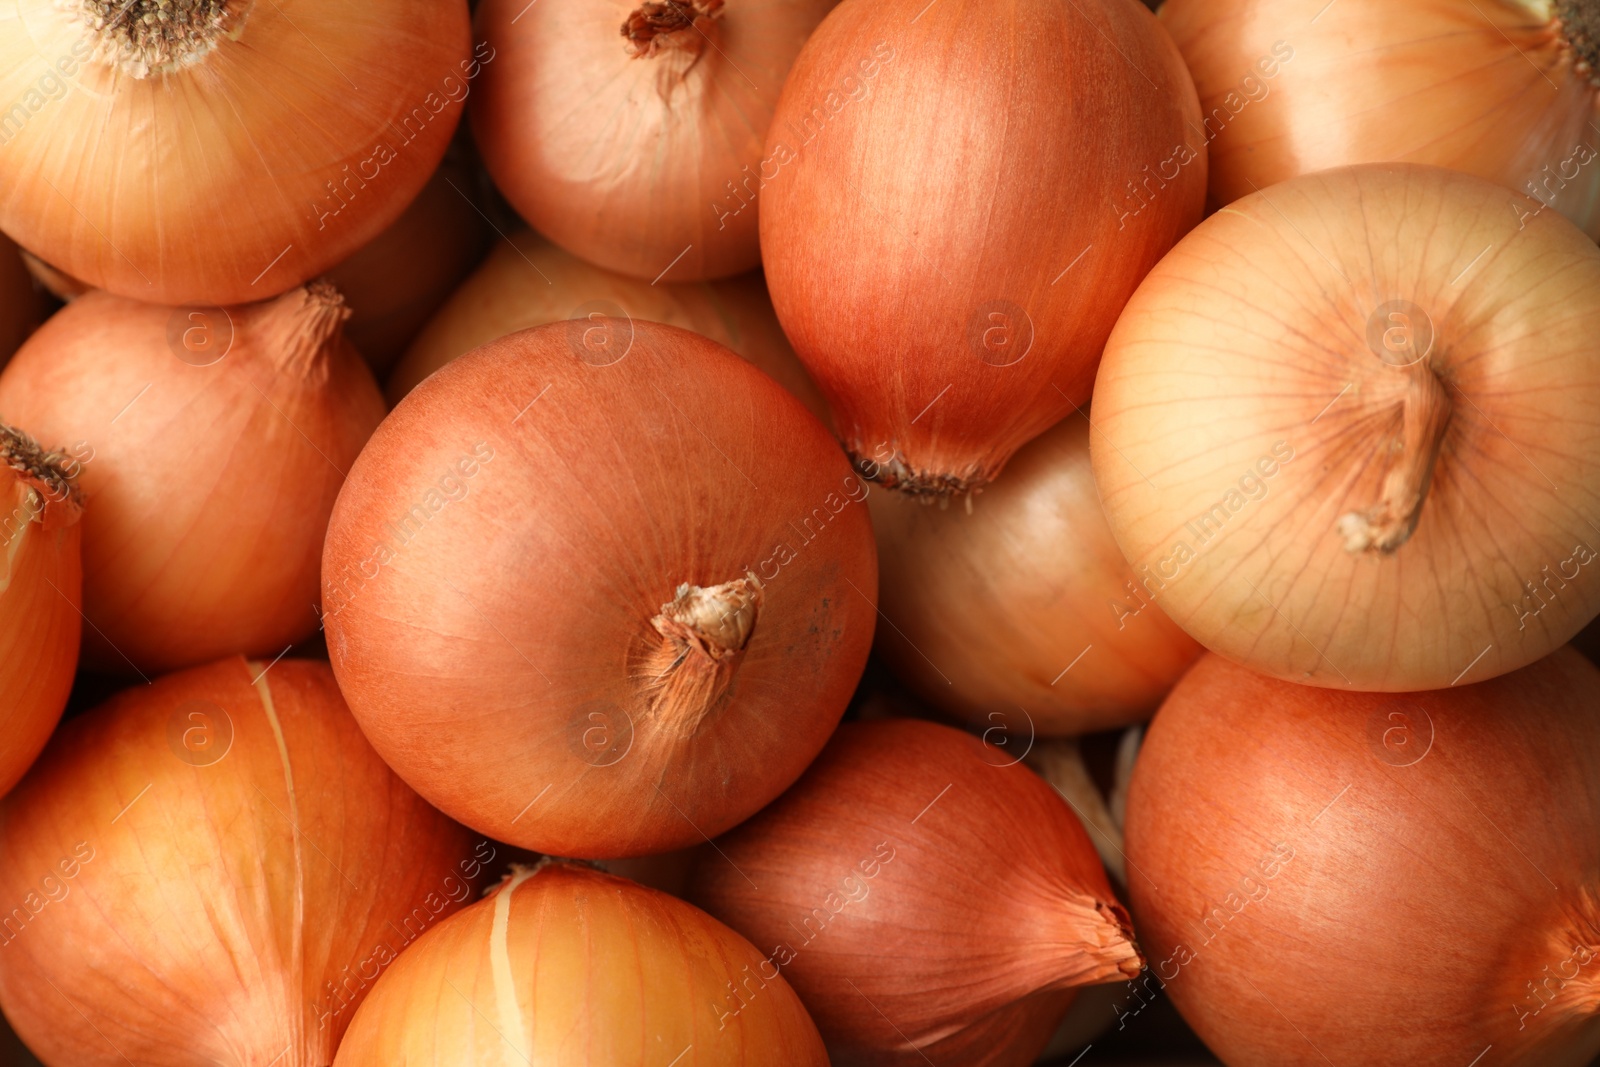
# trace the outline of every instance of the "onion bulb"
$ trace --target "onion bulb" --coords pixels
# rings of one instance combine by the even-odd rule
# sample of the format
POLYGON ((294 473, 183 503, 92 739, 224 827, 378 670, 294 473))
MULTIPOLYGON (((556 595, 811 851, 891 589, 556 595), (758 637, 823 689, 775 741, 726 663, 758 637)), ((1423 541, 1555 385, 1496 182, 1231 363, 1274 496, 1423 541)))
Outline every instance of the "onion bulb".
POLYGON ((889 624, 877 629, 877 650, 909 687, 929 703, 985 731, 1000 725, 1021 737, 1075 735, 1146 719, 1201 648, 1142 594, 1104 519, 1090 470, 1087 421, 1069 418, 1020 450, 1002 478, 965 507, 930 508, 900 493, 876 493, 868 498, 879 548, 880 606, 889 624))
POLYGON ((1134 0, 1031 0, 1003 6, 918 0, 846 0, 807 43, 784 89, 768 138, 761 219, 763 259, 776 311, 795 349, 828 399, 844 443, 868 478, 920 495, 947 495, 982 488, 1016 449, 1087 401, 1099 353, 1120 309, 1146 271, 1202 216, 1206 165, 1197 100, 1181 58, 1155 18, 1134 0))
POLYGON ((206 661, 236 651, 272 657, 317 629, 317 579, 323 531, 345 472, 383 414, 383 403, 369 372, 339 331, 347 312, 338 294, 323 282, 264 303, 234 308, 167 308, 94 291, 74 300, 35 334, 0 376, 0 416, 82 456, 85 662, 98 670, 153 672, 206 661))
POLYGON ((0 121, 0 227, 54 267, 94 287, 161 304, 229 304, 266 299, 302 283, 349 256, 397 218, 437 166, 457 124, 472 81, 492 59, 492 47, 471 53, 467 5, 454 0, 19 0, 0 13, 0 121))
POLYGON ((49 1065, 181 1067, 203 1063, 320 1067, 328 1064, 361 999, 402 948, 470 899, 495 851, 421 801, 378 759, 345 708, 327 664, 289 659, 270 664, 233 657, 129 690, 63 726, 31 773, 0 806, 0 1005, 22 1039, 49 1065))
POLYGON ((1592 886, 1600 861, 1600 672, 1569 648, 1488 682, 1406 695, 1350 693, 1286 684, 1208 655, 1179 683, 1154 720, 1134 771, 1126 832, 1132 903, 1151 968, 1140 992, 1147 1001, 1166 993, 1213 1052, 1233 1067, 1300 1067, 1371 1064, 1579 1067, 1600 1051, 1600 1029, 1595 1024, 1598 906, 1592 886))
POLYGON ((425 327, 388 380, 387 394, 394 405, 430 374, 463 353, 505 335, 548 323, 608 315, 658 322, 689 329, 725 345, 783 385, 819 417, 826 419, 827 406, 793 353, 776 318, 759 273, 716 282, 652 285, 590 265, 524 228, 496 246, 485 262, 452 296, 425 327))
POLYGON ((664 893, 573 863, 543 861, 535 867, 519 867, 483 899, 438 926, 401 957, 364 1003, 339 1050, 334 1067, 390 1067, 395 1064, 449 1063, 466 1067, 500 1067, 507 1064, 604 1064, 614 1067, 660 1067, 677 1061, 702 1067, 826 1067, 829 1061, 815 1027, 793 991, 749 942, 702 912, 664 893))
POLYGON ((1003 750, 946 726, 904 719, 845 724, 794 789, 704 853, 689 898, 750 939, 799 993, 839 1063, 911 1065, 931 1061, 993 1067, 1028 1064, 1045 1047, 1078 986, 1125 980, 1142 968, 1124 909, 1117 903, 1084 828, 1052 789, 1003 750))
POLYGON ((46 299, 32 279, 15 245, 0 233, 0 367, 47 316, 46 299))
POLYGON ((739 274, 758 265, 758 188, 765 180, 763 144, 780 89, 802 43, 838 0, 695 0, 616 0, 528 5, 522 0, 484 0, 477 12, 477 30, 502 57, 485 72, 483 89, 472 108, 472 130, 494 181, 523 218, 566 250, 610 270, 645 279, 686 282, 739 274))
POLYGON ((799 776, 838 723, 866 661, 875 618, 876 570, 865 492, 823 425, 769 378, 709 339, 667 325, 602 317, 541 326, 484 345, 429 377, 386 418, 352 469, 330 522, 322 569, 328 650, 344 693, 376 748, 415 789, 453 817, 506 842, 553 855, 609 858, 696 845, 759 810, 799 776))
POLYGON ((1211 159, 1210 192, 1218 205, 1298 175, 1344 165, 1372 162, 1407 162, 1442 166, 1477 175, 1523 193, 1506 210, 1529 212, 1552 208, 1573 220, 1593 238, 1600 238, 1600 134, 1593 125, 1600 102, 1600 5, 1593 0, 1446 0, 1401 4, 1369 0, 1167 0, 1160 13, 1195 77, 1211 159))
POLYGON ((1247 197, 1206 220, 1154 270, 1135 295, 1107 346, 1095 394, 1092 464, 1107 516, 1145 595, 1206 646, 1261 672, 1310 684, 1388 691, 1425 689, 1484 679, 1530 663, 1564 643, 1600 610, 1600 580, 1587 570, 1600 539, 1600 372, 1593 341, 1600 333, 1600 249, 1554 211, 1518 223, 1514 193, 1475 177, 1413 164, 1371 164, 1302 177, 1247 197))

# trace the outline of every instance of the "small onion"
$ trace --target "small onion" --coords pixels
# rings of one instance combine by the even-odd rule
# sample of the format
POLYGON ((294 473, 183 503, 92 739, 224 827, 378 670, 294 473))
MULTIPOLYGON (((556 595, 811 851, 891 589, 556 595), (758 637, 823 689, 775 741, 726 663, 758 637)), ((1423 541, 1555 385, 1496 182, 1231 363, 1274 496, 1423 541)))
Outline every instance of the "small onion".
POLYGON ((345 708, 327 664, 289 659, 271 664, 234 657, 132 689, 62 727, 35 768, 0 807, 0 1005, 18 1033, 48 1064, 78 1067, 181 1067, 201 1063, 320 1067, 328 1064, 358 1002, 402 947, 466 902, 495 852, 420 800, 376 757, 345 708))
POLYGON ((194 664, 235 652, 273 656, 316 630, 317 577, 323 531, 343 477, 384 410, 370 373, 339 332, 347 309, 330 285, 316 283, 262 304, 229 308, 166 308, 94 291, 73 301, 36 333, 0 375, 0 417, 65 446, 82 460, 85 661, 98 669, 156 671, 194 664))
POLYGON ((478 30, 502 58, 485 73, 483 89, 472 109, 472 129, 495 182, 527 222, 570 252, 614 271, 646 279, 692 281, 738 274, 758 265, 757 191, 764 178, 763 143, 780 89, 802 43, 838 0, 675 0, 596 0, 528 5, 524 0, 484 0, 477 13, 478 30))
POLYGON ((1600 672, 1568 648, 1533 665, 1484 683, 1400 696, 1341 692, 1283 683, 1208 655, 1179 683, 1154 720, 1134 773, 1126 834, 1132 903, 1151 968, 1139 992, 1145 1001, 1168 996, 1209 1046, 1231 1067, 1403 1064, 1419 1067, 1579 1067, 1600 1051, 1594 1016, 1600 910, 1594 891, 1600 851, 1600 672))
POLYGON ((1142 968, 1125 912, 1116 901, 1084 828, 1053 790, 1004 751, 944 725, 906 719, 845 724, 800 782, 771 806, 719 841, 716 853, 703 854, 689 898, 752 940, 801 995, 838 1063, 1004 1065, 1026 1065, 1045 1047, 1078 986, 1123 980, 1142 968))
POLYGON ((761 953, 732 930, 675 897, 572 863, 543 861, 536 867, 519 867, 484 899, 439 925, 399 959, 365 1001, 338 1051, 335 1067, 391 1067, 396 1064, 447 1063, 461 1067, 603 1064, 613 1067, 665 1067, 671 1063, 709 1067, 826 1067, 829 1061, 815 1027, 791 988, 778 973, 766 974, 761 953), (730 1011, 725 1004, 736 988, 749 1000, 743 1011, 730 1011))
POLYGON ((1567 641, 1600 610, 1600 580, 1586 570, 1600 545, 1600 398, 1600 248, 1554 211, 1518 223, 1515 194, 1481 179, 1432 167, 1373 163, 1302 177, 1245 198, 1200 225, 1145 279, 1106 347, 1095 395, 1092 460, 1106 515, 1147 596, 1209 648, 1265 673, 1311 684, 1393 692, 1483 679, 1528 664, 1567 641))
POLYGON ((1070 736, 1146 719, 1201 648, 1144 595, 1105 522, 1090 470, 1087 421, 1074 416, 1018 451, 1002 478, 964 507, 930 508, 898 492, 869 496, 879 551, 881 609, 888 623, 877 630, 876 649, 908 686, 929 703, 984 730, 1003 722, 1009 733, 1070 736))
POLYGON ((807 43, 784 89, 768 138, 761 217, 762 255, 776 310, 796 350, 829 401, 842 439, 864 473, 886 485, 936 496, 970 491, 992 480, 1012 452, 1087 401, 1097 358, 1122 306, 1146 271, 1202 216, 1206 167, 1197 100, 1181 58, 1154 16, 1133 0, 1025 0, 1002 6, 914 0, 846 0, 807 43))
POLYGON ((0 127, 0 227, 53 266, 95 287, 161 303, 227 304, 264 299, 296 286, 344 259, 396 219, 436 167, 460 118, 471 81, 492 59, 492 48, 471 53, 468 8, 457 0, 17 0, 0 11, 0 98, 10 109, 0 127))
POLYGON ((48 315, 46 298, 32 279, 16 246, 0 233, 0 367, 48 315))
POLYGON ((501 840, 549 854, 603 859, 696 845, 754 813, 797 778, 836 726, 864 666, 875 620, 876 566, 862 484, 820 422, 769 378, 710 340, 670 326, 601 317, 538 327, 485 345, 427 378, 383 423, 352 469, 330 523, 322 568, 329 654, 352 709, 379 751, 413 787, 449 814, 501 840))

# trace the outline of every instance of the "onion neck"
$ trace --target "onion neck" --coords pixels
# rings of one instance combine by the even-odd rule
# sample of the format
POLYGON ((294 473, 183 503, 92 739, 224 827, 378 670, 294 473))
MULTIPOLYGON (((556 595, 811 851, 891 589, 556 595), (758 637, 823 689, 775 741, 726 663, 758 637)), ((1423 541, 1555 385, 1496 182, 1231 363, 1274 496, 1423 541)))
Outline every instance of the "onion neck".
POLYGON ((1373 506, 1341 516, 1335 527, 1348 552, 1392 554, 1412 536, 1421 515, 1453 407, 1445 387, 1424 360, 1396 370, 1407 375, 1406 393, 1401 405, 1402 427, 1397 456, 1391 459, 1383 481, 1380 499, 1373 506))
POLYGON ((908 494, 927 504, 937 503, 946 507, 952 497, 969 496, 968 507, 970 512, 970 494, 980 492, 991 480, 989 474, 977 468, 962 474, 920 470, 912 466, 900 452, 896 451, 887 459, 870 457, 864 451, 852 448, 847 451, 857 471, 868 481, 908 494))
POLYGON ((117 67, 125 73, 139 79, 169 73, 199 62, 242 23, 253 0, 57 0, 60 5, 74 9, 88 29, 95 60, 117 67))
POLYGON ((1555 0, 1553 13, 1562 36, 1578 58, 1580 73, 1586 74, 1593 81, 1600 76, 1600 0, 1555 0))
POLYGON ((652 57, 667 49, 691 51, 697 55, 704 46, 706 25, 721 17, 724 0, 647 0, 630 14, 621 29, 629 54, 637 58, 652 57))
POLYGON ((332 354, 342 339, 343 325, 352 313, 332 283, 319 279, 259 306, 251 324, 255 341, 277 369, 297 380, 317 384, 326 381, 332 354))
POLYGON ((1134 940, 1134 933, 1129 913, 1120 904, 1079 893, 1069 896, 1057 906, 1059 953, 1061 965, 1055 978, 1047 988, 1060 989, 1122 981, 1139 976, 1145 964, 1134 940))
POLYGON ((721 700, 734 677, 760 611, 763 588, 754 574, 710 587, 680 584, 672 601, 663 605, 651 621, 657 640, 650 643, 637 669, 652 720, 676 739, 690 737, 721 700))
POLYGON ((69 521, 76 518, 81 510, 82 500, 75 478, 76 462, 63 454, 45 449, 27 433, 0 423, 0 461, 17 473, 33 492, 35 505, 29 520, 44 523, 48 515, 58 512, 69 521))

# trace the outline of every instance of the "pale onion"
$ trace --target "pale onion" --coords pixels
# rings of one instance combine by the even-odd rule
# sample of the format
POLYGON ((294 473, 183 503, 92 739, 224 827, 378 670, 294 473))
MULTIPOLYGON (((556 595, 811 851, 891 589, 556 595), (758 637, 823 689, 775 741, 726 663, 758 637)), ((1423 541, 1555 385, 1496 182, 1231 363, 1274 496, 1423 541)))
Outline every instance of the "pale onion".
POLYGON ((82 575, 80 540, 81 499, 75 483, 84 455, 49 452, 21 431, 0 424, 0 556, 0 796, 14 786, 45 745, 66 704, 77 665, 82 625, 80 615, 82 575))
POLYGON ((1600 863, 1600 672, 1568 648, 1531 666, 1484 683, 1403 695, 1345 693, 1284 683, 1208 655, 1181 681, 1156 716, 1134 772, 1126 835, 1133 909, 1151 969, 1141 984, 1145 999, 1169 996, 1196 1031, 1230 1067, 1299 1067, 1378 1064, 1579 1067, 1600 1051, 1595 1013, 1600 911, 1593 880, 1600 863))
POLYGON ((417 798, 377 757, 346 710, 327 664, 311 661, 250 662, 236 656, 131 689, 63 726, 31 773, 0 805, 0 1005, 22 1039, 54 1067, 185 1067, 199 1063, 326 1067, 361 998, 404 946, 468 901, 495 856, 493 844, 474 837, 417 798))
POLYGON ((864 473, 888 486, 936 496, 971 491, 992 480, 1015 450, 1087 401, 1098 355, 1120 309, 1146 271, 1201 217, 1206 167, 1197 100, 1181 58, 1155 18, 1133 0, 1024 0, 1008 5, 919 0, 846 0, 807 43, 784 90, 768 139, 761 221, 764 264, 775 308, 795 348, 831 405, 842 440, 864 473))
POLYGON ((701 911, 667 894, 574 863, 543 861, 535 867, 518 867, 480 902, 440 924, 403 955, 365 1001, 339 1050, 334 1067, 391 1067, 396 1064, 448 1063, 460 1067, 504 1067, 509 1063, 551 1065, 605 1064, 609 1067, 665 1067, 676 1062, 704 1067, 826 1067, 829 1061, 817 1031, 794 992, 749 942, 701 911), (732 1010, 729 1000, 735 987, 743 990, 742 1010, 732 1010))
POLYGON ((1267 674, 1312 684, 1394 692, 1489 678, 1531 662, 1569 640, 1600 608, 1600 579, 1582 569, 1595 561, 1600 513, 1600 249, 1555 211, 1518 223, 1515 194, 1476 177, 1415 165, 1373 164, 1302 177, 1238 201, 1197 228, 1145 279, 1107 345, 1095 394, 1092 460, 1106 515, 1147 596, 1204 645, 1267 674))
POLYGON ((388 380, 387 395, 392 406, 430 374, 463 353, 505 335, 546 323, 608 315, 658 322, 689 329, 725 345, 783 385, 820 418, 827 419, 827 406, 795 356, 774 314, 763 279, 758 273, 717 282, 650 284, 593 266, 523 228, 496 246, 484 264, 466 280, 422 330, 388 380))
POLYGON ((1369 162, 1409 162, 1450 167, 1497 182, 1526 195, 1514 202, 1525 212, 1548 205, 1573 220, 1592 237, 1600 237, 1600 132, 1593 126, 1600 103, 1596 63, 1600 56, 1600 4, 1592 0, 1435 0, 1402 4, 1376 0, 1168 0, 1159 12, 1193 72, 1210 149, 1212 198, 1220 205, 1294 176, 1342 165, 1369 162))
POLYGON ((764 177, 763 144, 780 90, 801 45, 838 0, 606 0, 528 5, 523 0, 484 0, 477 11, 477 31, 498 50, 500 61, 486 70, 482 91, 472 108, 472 128, 488 169, 507 198, 527 222, 570 252, 614 271, 645 279, 685 282, 739 274, 759 264, 757 194, 764 177))
POLYGON ((1082 734, 1146 719, 1201 648, 1141 592, 1106 523, 1090 470, 1088 422, 1072 416, 1017 452, 1002 478, 963 507, 928 507, 902 493, 875 493, 869 499, 879 551, 881 609, 889 623, 878 628, 875 647, 906 684, 924 700, 982 731, 1001 723, 1024 737, 1082 734))
POLYGON ((651 322, 600 318, 540 326, 484 345, 430 376, 385 420, 352 469, 330 521, 323 565, 323 602, 330 657, 353 711, 380 752, 413 787, 453 817, 509 843, 556 855, 602 858, 662 851, 702 842, 754 813, 798 777, 838 723, 867 659, 875 617, 876 561, 862 484, 820 422, 768 377, 705 337, 651 322))
POLYGON ((0 375, 0 417, 91 458, 82 464, 84 656, 88 666, 115 671, 156 671, 194 664, 235 652, 272 656, 317 630, 317 580, 323 532, 344 474, 382 416, 383 404, 369 371, 339 332, 347 311, 331 286, 316 283, 262 304, 228 308, 166 308, 95 291, 75 300, 38 331, 0 375))
POLYGON ((943 725, 903 719, 845 724, 794 788, 703 854, 689 898, 752 940, 799 993, 838 1061, 859 1064, 955 1063, 991 1066, 1028 1064, 1045 1047, 1079 986, 1125 980, 1142 967, 1125 911, 1117 902, 1083 827, 1057 793, 1003 750, 943 725))
POLYGON ((47 300, 31 277, 16 246, 0 233, 0 367, 48 315, 47 300))
POLYGON ((464 101, 494 50, 470 51, 469 11, 461 0, 16 0, 0 12, 0 191, 0 228, 56 268, 97 288, 160 303, 226 304, 266 299, 302 283, 349 256, 397 218, 437 165, 462 114, 464 101))

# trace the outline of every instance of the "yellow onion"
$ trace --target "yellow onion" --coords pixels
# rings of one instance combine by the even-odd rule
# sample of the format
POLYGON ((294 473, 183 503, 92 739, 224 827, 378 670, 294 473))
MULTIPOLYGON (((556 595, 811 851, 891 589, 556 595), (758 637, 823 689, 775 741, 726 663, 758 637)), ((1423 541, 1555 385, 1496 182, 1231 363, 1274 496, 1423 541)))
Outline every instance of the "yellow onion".
POLYGON ((346 258, 396 219, 436 167, 457 124, 473 80, 494 55, 491 47, 471 52, 468 12, 462 0, 16 0, 0 12, 0 228, 53 266, 97 288, 160 303, 231 304, 267 298, 300 284, 346 258))
POLYGON ((47 316, 47 300, 31 277, 17 248, 7 237, 0 233, 0 367, 47 316))

